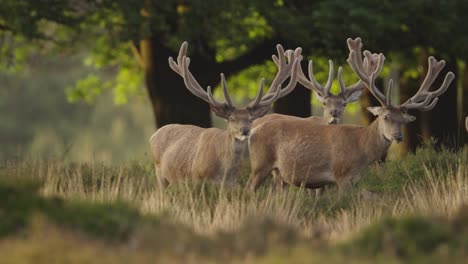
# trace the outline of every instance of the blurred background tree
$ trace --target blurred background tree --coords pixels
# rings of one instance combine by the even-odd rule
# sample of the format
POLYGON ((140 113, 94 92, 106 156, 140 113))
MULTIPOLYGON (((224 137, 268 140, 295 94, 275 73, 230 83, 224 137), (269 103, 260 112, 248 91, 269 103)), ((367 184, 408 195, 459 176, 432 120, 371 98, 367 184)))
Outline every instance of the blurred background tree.
MULTIPOLYGON (((326 79, 326 62, 328 58, 343 66, 347 57, 346 38, 360 36, 363 40, 366 49, 387 54, 386 78, 399 78, 399 99, 403 100, 416 91, 424 75, 428 56, 433 55, 448 62, 443 74, 450 70, 457 74, 457 80, 440 99, 436 109, 427 113, 415 113, 417 121, 407 126, 407 137, 403 151, 412 150, 425 139, 433 136, 446 145, 454 148, 467 142, 467 136, 463 129, 463 118, 468 112, 467 79, 468 34, 466 29, 468 2, 463 0, 440 1, 432 0, 385 1, 358 0, 354 1, 338 0, 317 1, 295 0, 257 0, 253 1, 241 0, 121 0, 40 0, 34 1, 18 0, 3 0, 0 6, 0 44, 1 70, 5 72, 20 71, 38 54, 49 56, 82 54, 85 65, 91 68, 72 84, 65 85, 69 101, 95 102, 100 94, 113 91, 116 104, 126 103, 133 95, 142 93, 140 84, 144 83, 157 127, 171 123, 186 123, 207 127, 212 125, 208 105, 188 92, 179 76, 170 70, 167 63, 168 56, 175 57, 182 41, 189 41, 189 55, 192 59, 191 70, 203 86, 217 86, 220 72, 224 72, 230 79, 228 84, 241 95, 251 95, 241 90, 253 90, 262 76, 270 80, 275 73, 269 57, 275 53, 276 42, 288 48, 303 47, 303 55, 316 61, 318 80, 326 79)), ((273 109, 277 112, 308 117, 311 113, 311 96, 307 89, 299 86, 292 94, 276 103, 273 109)), ((363 107, 377 104, 368 92, 361 98, 365 123, 372 120, 363 107)), ((348 74, 345 79, 353 79, 352 74, 348 74)))

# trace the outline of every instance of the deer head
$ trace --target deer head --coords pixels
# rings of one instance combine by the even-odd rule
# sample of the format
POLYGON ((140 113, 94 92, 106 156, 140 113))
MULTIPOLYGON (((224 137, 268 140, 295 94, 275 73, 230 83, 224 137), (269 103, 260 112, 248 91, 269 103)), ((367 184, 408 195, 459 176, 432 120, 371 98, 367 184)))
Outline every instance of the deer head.
MULTIPOLYGON (((413 109, 418 109, 422 111, 430 111, 436 104, 439 96, 445 92, 455 77, 452 72, 447 73, 443 83, 437 90, 430 92, 429 90, 442 69, 445 65, 445 60, 438 61, 432 56, 428 58, 428 71, 424 80, 416 94, 402 104, 397 105, 393 105, 391 101, 391 95, 393 88, 393 80, 389 81, 388 89, 385 96, 376 86, 375 80, 382 70, 385 59, 384 54, 378 54, 377 65, 375 69, 370 75, 366 72, 361 53, 361 40, 358 38, 354 40, 350 39, 347 40, 350 52, 347 62, 376 99, 380 102, 381 106, 375 107, 368 107, 368 110, 378 118, 380 132, 387 140, 399 142, 403 141, 402 127, 403 125, 416 119, 414 116, 407 114, 408 110, 413 109)), ((363 54, 369 62, 375 55, 366 50, 363 54)))
POLYGON ((277 45, 278 56, 273 55, 273 59, 277 64, 278 68, 278 72, 273 81, 268 92, 263 95, 264 79, 261 80, 259 91, 255 99, 244 108, 236 108, 233 104, 228 91, 224 74, 221 73, 221 83, 225 101, 221 102, 214 98, 210 86, 208 86, 206 92, 200 85, 189 70, 190 58, 186 56, 188 44, 185 41, 181 46, 177 60, 177 64, 170 56, 169 61, 170 68, 182 77, 187 88, 191 92, 196 96, 208 102, 212 111, 219 117, 224 118, 228 123, 227 129, 234 138, 240 141, 244 141, 249 137, 252 121, 268 113, 272 104, 278 99, 288 94, 295 88, 297 81, 297 70, 300 66, 299 63, 302 58, 301 53, 301 48, 298 48, 294 51, 289 50, 285 52, 281 45, 277 45), (290 76, 290 81, 286 87, 282 88, 282 83, 290 76))
MULTIPOLYGON (((298 73, 298 80, 302 85, 311 90, 316 94, 316 98, 323 104, 324 112, 324 117, 328 122, 330 124, 342 123, 343 113, 347 104, 358 100, 362 93, 362 89, 364 88, 364 83, 360 80, 356 83, 347 87, 342 79, 342 67, 339 67, 338 72, 338 79, 340 88, 340 92, 335 96, 330 90, 334 77, 334 68, 333 61, 329 59, 329 73, 327 82, 323 87, 315 78, 313 70, 313 61, 309 59, 308 70, 309 79, 307 79, 302 70, 302 68, 299 68, 298 73)), ((369 58, 374 60, 365 59, 364 62, 365 73, 369 74, 375 70, 376 64, 376 55, 369 58)))

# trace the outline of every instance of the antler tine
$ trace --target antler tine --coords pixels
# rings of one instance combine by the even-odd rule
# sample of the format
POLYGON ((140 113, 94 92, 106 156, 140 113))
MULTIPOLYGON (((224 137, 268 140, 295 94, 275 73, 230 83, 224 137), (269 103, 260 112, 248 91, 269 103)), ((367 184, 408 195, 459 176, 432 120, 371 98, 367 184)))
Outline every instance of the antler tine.
MULTIPOLYGON (((282 89, 278 88, 275 93, 276 94, 270 94, 267 96, 265 96, 259 100, 261 101, 256 104, 252 105, 252 107, 261 107, 270 105, 276 101, 280 96, 281 92, 281 90, 282 89)), ((262 88, 263 90, 263 85, 262 88)))
POLYGON ((207 88, 207 93, 209 101, 209 103, 215 107, 220 108, 228 106, 227 104, 219 101, 215 99, 211 91, 211 87, 209 85, 207 88))
MULTIPOLYGON (((385 106, 386 99, 384 95, 379 91, 375 85, 375 79, 380 72, 382 71, 385 57, 381 52, 378 56, 376 67, 369 78, 368 73, 359 69, 364 67, 363 65, 359 66, 359 64, 355 50, 351 50, 347 61, 351 68, 366 85, 375 98, 384 106, 385 106)), ((368 61, 372 56, 368 56, 368 61)), ((368 72, 371 70, 367 68, 368 72)), ((362 57, 361 60, 362 62, 362 57)))
POLYGON ((393 79, 390 79, 389 84, 386 95, 386 103, 389 107, 391 104, 391 99, 393 87, 393 79))
MULTIPOLYGON (((322 86, 314 79, 316 78, 312 78, 309 80, 307 79, 302 70, 301 66, 298 70, 298 81, 305 87, 325 97, 324 92, 322 86)), ((309 75, 309 77, 311 72, 313 73, 313 64, 312 60, 309 60, 308 69, 309 75)))
POLYGON ((268 92, 263 96, 262 101, 269 101, 273 98, 277 99, 280 97, 286 96, 288 94, 294 89, 297 83, 297 74, 295 67, 296 63, 303 59, 302 58, 301 53, 303 48, 297 47, 294 51, 290 50, 284 51, 283 47, 279 43, 277 46, 278 56, 274 55, 272 56, 273 60, 277 66, 278 70, 277 74, 271 84, 268 92), (290 81, 286 88, 281 89, 281 84, 291 75, 290 81), (277 94, 279 89, 279 97, 275 98, 277 94), (296 76, 293 78, 294 73, 296 76))
POLYGON ((263 92, 265 79, 263 78, 262 78, 260 83, 260 87, 256 97, 249 105, 250 108, 254 107, 259 104, 263 96, 263 92))
POLYGON ((323 97, 327 97, 330 92, 330 89, 333 81, 334 75, 334 67, 333 63, 330 59, 329 62, 329 73, 327 82, 324 87, 317 81, 314 75, 313 66, 313 61, 309 59, 308 70, 309 79, 306 78, 301 68, 298 69, 298 80, 302 85, 311 90, 317 93, 323 97))
POLYGON ((221 73, 221 81, 224 97, 228 106, 231 107, 233 106, 232 101, 228 92, 226 82, 225 77, 223 73, 221 73))
POLYGON ((302 56, 298 56, 298 57, 294 59, 291 63, 292 65, 291 64, 292 69, 290 70, 291 74, 289 83, 288 84, 285 88, 281 89, 280 88, 280 93, 279 97, 283 97, 285 96, 294 90, 295 86, 296 86, 298 77, 297 76, 298 69, 300 66, 300 61, 302 60, 302 56))
POLYGON ((376 73, 377 72, 373 72, 370 77, 370 79, 368 85, 369 90, 374 97, 379 101, 382 106, 388 106, 386 103, 387 100, 386 100, 385 96, 379 96, 382 95, 381 93, 375 85, 375 80, 377 76, 376 73))
POLYGON ((447 73, 441 86, 436 90, 431 92, 427 92, 433 84, 433 83, 438 76, 445 65, 444 59, 439 62, 433 57, 431 55, 428 59, 428 70, 425 78, 419 89, 415 95, 399 106, 400 108, 407 109, 419 109, 423 111, 427 111, 433 108, 438 99, 437 97, 444 93, 448 88, 451 82, 454 80, 455 76, 452 71, 447 73), (432 98, 434 100, 431 102, 432 98))
MULTIPOLYGON (((367 76, 370 76, 372 72, 376 69, 377 65, 378 55, 377 53, 371 54, 370 52, 366 51, 365 50, 365 55, 363 63, 365 72, 367 76), (366 55, 366 52, 370 53, 366 55)), ((352 94, 353 93, 357 90, 362 90, 365 86, 363 81, 360 79, 355 83, 351 85, 347 86, 345 85, 340 76, 338 76, 339 82, 341 82, 340 85, 341 90, 340 95, 348 94, 352 94)))
POLYGON ((443 83, 440 88, 430 93, 432 97, 437 97, 444 93, 448 88, 450 84, 453 80, 455 77, 456 76, 452 73, 454 72, 449 72, 445 77, 443 83))
POLYGON ((356 54, 357 64, 356 64, 359 70, 362 72, 364 71, 362 57, 361 51, 362 49, 362 43, 361 38, 358 37, 354 40, 350 38, 347 39, 347 44, 350 51, 350 52, 354 51, 356 54))
POLYGON ((338 69, 338 73, 337 76, 340 88, 340 94, 344 94, 346 90, 346 86, 342 78, 342 68, 341 65, 338 69))
POLYGON ((358 36, 355 40, 348 38, 347 41, 348 47, 350 51, 349 57, 347 60, 348 63, 361 80, 368 86, 374 96, 381 102, 385 101, 385 97, 374 85, 370 85, 369 75, 373 73, 377 76, 379 75, 383 68, 383 64, 386 57, 381 53, 377 55, 372 53, 368 51, 364 51, 365 58, 367 58, 367 67, 363 63, 362 55, 361 54, 362 44, 361 40, 358 36), (377 64, 374 67, 373 65, 376 60, 377 64), (376 88, 371 90, 371 86, 372 87, 376 88), (376 55, 378 58, 376 59, 376 55))
POLYGON ((188 45, 188 44, 185 40, 181 45, 177 59, 177 65, 172 58, 173 57, 169 57, 169 65, 171 69, 177 73, 182 76, 182 70, 180 67, 182 64, 183 57, 187 57, 186 56, 188 45))
POLYGON ((274 93, 275 94, 271 93, 272 88, 270 88, 270 90, 261 100, 257 106, 261 107, 262 106, 266 106, 273 103, 275 101, 279 98, 283 97, 290 93, 295 87, 297 83, 298 75, 298 69, 300 66, 300 61, 302 60, 302 56, 297 57, 299 58, 295 58, 294 62, 292 64, 293 67, 291 71, 291 75, 290 80, 288 84, 285 88, 281 89, 281 85, 279 85, 274 93))
POLYGON ((188 67, 190 63, 190 58, 188 58, 184 56, 181 61, 181 71, 183 80, 185 85, 188 90, 198 97, 204 100, 209 103, 210 101, 208 97, 206 92, 203 90, 199 84, 195 85, 194 84, 191 80, 192 77, 188 67))
POLYGON ((369 52, 371 51, 365 50, 364 53, 364 69, 365 73, 369 76, 375 71, 378 77, 383 69, 383 65, 385 60, 385 56, 381 53, 380 54, 374 53, 369 52))
POLYGON ((188 47, 188 43, 185 41, 181 45, 177 59, 177 64, 172 57, 168 58, 169 65, 171 69, 182 77, 186 86, 188 90, 192 92, 193 94, 209 103, 210 102, 205 90, 202 87, 196 80, 188 68, 190 63, 190 58, 186 56, 187 51, 188 47))
POLYGON ((277 66, 278 70, 277 74, 271 84, 269 92, 275 93, 278 88, 278 84, 282 83, 287 77, 288 72, 284 48, 279 44, 277 44, 276 49, 277 47, 278 56, 274 55, 272 55, 273 60, 277 66))
POLYGON ((334 65, 332 60, 329 60, 329 73, 327 82, 323 89, 324 89, 325 95, 328 95, 330 93, 330 89, 332 85, 334 77, 334 65))

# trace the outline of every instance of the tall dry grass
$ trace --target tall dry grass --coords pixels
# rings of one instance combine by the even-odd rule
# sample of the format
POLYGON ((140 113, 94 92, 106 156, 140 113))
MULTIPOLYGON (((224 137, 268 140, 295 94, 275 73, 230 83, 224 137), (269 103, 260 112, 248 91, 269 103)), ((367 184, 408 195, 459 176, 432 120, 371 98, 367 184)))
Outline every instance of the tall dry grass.
POLYGON ((334 190, 329 191, 324 197, 316 198, 299 188, 292 188, 280 191, 265 187, 255 194, 243 191, 241 186, 230 189, 224 189, 208 184, 197 184, 186 182, 162 191, 158 186, 150 166, 135 164, 118 167, 109 167, 98 164, 66 164, 59 162, 22 162, 13 166, 4 166, 3 174, 18 179, 31 178, 42 183, 41 193, 46 196, 59 196, 66 199, 99 202, 125 201, 140 209, 141 213, 162 215, 174 221, 190 227, 200 234, 212 234, 222 231, 234 231, 242 226, 245 222, 269 219, 293 227, 305 236, 318 236, 333 243, 347 238, 372 223, 384 217, 391 216, 421 215, 436 215, 451 216, 463 204, 468 204, 468 167, 463 158, 447 170, 434 167, 425 167, 423 175, 416 180, 410 180, 398 191, 378 193, 378 197, 370 198, 362 195, 361 189, 357 188, 344 196, 338 197, 334 190))

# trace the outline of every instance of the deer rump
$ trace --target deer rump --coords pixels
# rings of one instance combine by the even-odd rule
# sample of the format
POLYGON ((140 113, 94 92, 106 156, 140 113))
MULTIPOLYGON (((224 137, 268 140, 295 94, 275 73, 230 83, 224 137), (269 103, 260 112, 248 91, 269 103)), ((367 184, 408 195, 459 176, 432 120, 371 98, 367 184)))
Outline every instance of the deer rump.
POLYGON ((176 182, 184 179, 203 180, 212 180, 216 182, 220 182, 225 181, 229 182, 235 179, 224 179, 225 173, 222 168, 229 168, 231 164, 224 164, 224 162, 234 163, 239 161, 234 158, 237 152, 242 152, 243 148, 227 148, 220 145, 225 144, 229 144, 232 142, 223 138, 225 135, 224 130, 216 128, 210 128, 206 129, 190 125, 167 125, 158 130, 150 140, 154 164, 155 164, 157 176, 161 177, 170 182, 176 182), (230 152, 225 150, 231 150, 230 152))

